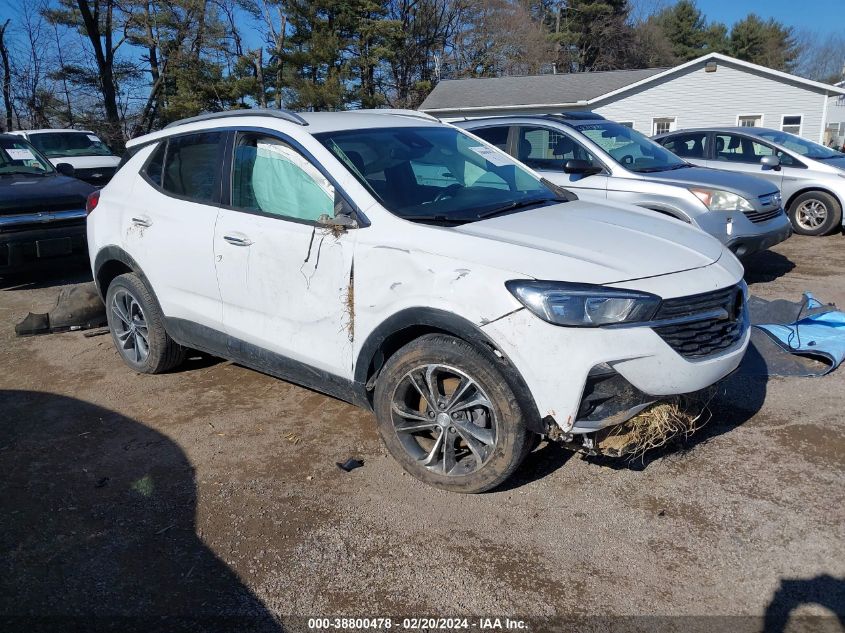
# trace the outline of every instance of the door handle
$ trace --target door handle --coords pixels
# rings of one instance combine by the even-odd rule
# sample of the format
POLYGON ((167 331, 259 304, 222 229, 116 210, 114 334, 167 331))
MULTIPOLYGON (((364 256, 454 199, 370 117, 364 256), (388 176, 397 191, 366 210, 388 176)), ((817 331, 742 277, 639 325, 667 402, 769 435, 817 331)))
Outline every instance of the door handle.
POLYGON ((224 240, 229 244, 237 246, 249 246, 253 244, 252 240, 245 236, 225 235, 224 240))
POLYGON ((140 227, 147 228, 152 225, 152 221, 149 217, 145 216, 141 216, 137 217, 132 217, 131 220, 132 224, 140 227))

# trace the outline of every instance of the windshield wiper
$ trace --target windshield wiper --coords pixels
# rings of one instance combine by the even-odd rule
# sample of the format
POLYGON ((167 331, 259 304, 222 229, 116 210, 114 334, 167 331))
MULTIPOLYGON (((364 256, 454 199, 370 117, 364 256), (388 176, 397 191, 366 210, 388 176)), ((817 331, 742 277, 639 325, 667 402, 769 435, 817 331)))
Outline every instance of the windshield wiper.
POLYGON ((26 175, 41 176, 45 175, 50 172, 43 171, 41 172, 24 171, 20 170, 14 170, 10 171, 0 171, 0 176, 9 175, 26 175))
POLYGON ((535 198, 533 199, 513 201, 505 205, 477 215, 479 220, 488 218, 522 208, 539 205, 545 203, 557 202, 562 201, 556 198, 535 198))
POLYGON ((692 167, 695 166, 689 163, 685 163, 681 164, 672 166, 668 169, 673 170, 692 167))

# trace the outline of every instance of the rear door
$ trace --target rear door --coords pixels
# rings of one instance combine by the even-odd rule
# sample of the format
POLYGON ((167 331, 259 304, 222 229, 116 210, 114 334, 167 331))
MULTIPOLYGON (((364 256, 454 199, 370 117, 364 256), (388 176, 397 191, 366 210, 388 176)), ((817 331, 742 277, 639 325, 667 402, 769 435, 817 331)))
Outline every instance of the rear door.
POLYGON ((122 230, 125 250, 136 260, 150 282, 166 316, 188 321, 219 330, 221 326, 222 311, 214 264, 213 239, 221 193, 221 168, 227 134, 218 130, 174 136, 161 142, 151 151, 125 203, 122 230))
POLYGON ((333 231, 317 222, 320 215, 334 216, 336 190, 331 181, 293 141, 257 132, 238 132, 231 155, 230 202, 221 209, 213 239, 217 273, 223 304, 223 317, 233 356, 250 358, 254 365, 263 366, 303 384, 314 384, 314 374, 302 375, 302 364, 338 377, 352 378, 352 339, 354 322, 352 257, 357 231, 333 231))
POLYGON ((666 149, 672 152, 676 155, 693 164, 703 167, 707 165, 708 154, 712 143, 710 135, 704 131, 680 133, 667 138, 658 140, 666 149))

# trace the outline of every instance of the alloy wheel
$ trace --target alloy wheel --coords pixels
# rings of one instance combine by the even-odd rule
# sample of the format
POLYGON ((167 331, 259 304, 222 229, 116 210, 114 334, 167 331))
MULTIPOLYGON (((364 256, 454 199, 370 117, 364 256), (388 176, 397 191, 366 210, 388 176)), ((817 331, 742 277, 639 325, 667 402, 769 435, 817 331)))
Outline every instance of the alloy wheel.
POLYGON ((822 201, 815 199, 809 199, 800 204, 796 211, 795 217, 796 221, 801 228, 810 231, 816 230, 824 224, 827 219, 828 211, 827 207, 822 201))
POLYGON ((440 475, 457 476, 467 475, 477 471, 487 463, 494 453, 497 441, 498 422, 493 404, 476 380, 456 368, 440 364, 425 364, 417 367, 406 373, 394 391, 391 404, 393 427, 402 446, 409 455, 431 471, 440 475))
POLYGON ((112 326, 119 345, 119 350, 124 357, 135 364, 142 364, 148 357, 150 352, 149 343, 149 335, 146 318, 139 302, 127 290, 119 289, 113 296, 110 308, 115 318, 112 326))

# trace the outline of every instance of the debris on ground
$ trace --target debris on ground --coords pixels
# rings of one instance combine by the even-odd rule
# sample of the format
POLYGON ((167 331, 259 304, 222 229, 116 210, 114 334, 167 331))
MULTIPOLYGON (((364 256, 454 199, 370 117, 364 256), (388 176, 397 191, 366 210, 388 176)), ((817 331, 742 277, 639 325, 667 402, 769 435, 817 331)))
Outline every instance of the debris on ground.
POLYGON ((89 329, 105 326, 107 322, 105 307, 93 283, 62 289, 58 297, 56 305, 50 312, 38 314, 29 313, 22 321, 15 325, 15 331, 18 336, 26 336, 89 329))
POLYGON ((364 465, 363 462, 354 458, 350 458, 343 463, 339 462, 335 463, 340 469, 346 472, 349 472, 364 465))

